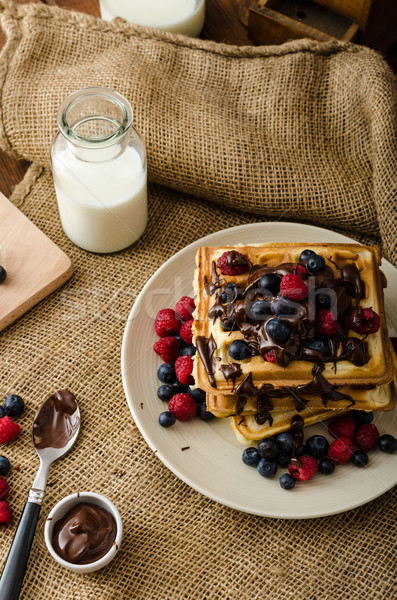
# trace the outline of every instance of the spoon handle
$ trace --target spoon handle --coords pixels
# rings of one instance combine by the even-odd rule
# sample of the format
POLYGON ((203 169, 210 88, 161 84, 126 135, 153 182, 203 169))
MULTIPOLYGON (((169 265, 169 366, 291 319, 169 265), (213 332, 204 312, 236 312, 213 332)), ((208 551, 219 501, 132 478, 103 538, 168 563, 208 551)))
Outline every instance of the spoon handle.
POLYGON ((42 505, 31 501, 27 501, 20 519, 0 580, 0 596, 1 600, 17 600, 19 597, 32 544, 40 512, 42 505))

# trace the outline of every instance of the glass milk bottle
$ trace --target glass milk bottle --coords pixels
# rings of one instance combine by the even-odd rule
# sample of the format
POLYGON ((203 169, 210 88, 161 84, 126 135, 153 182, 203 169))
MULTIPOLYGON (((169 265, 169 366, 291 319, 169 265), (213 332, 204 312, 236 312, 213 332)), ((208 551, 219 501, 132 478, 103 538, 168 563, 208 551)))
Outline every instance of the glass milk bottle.
POLYGON ((73 93, 62 102, 57 117, 59 131, 52 145, 51 156, 53 176, 62 228, 71 241, 85 250, 98 253, 109 253, 121 250, 136 242, 143 233, 147 224, 147 169, 145 148, 142 140, 132 124, 133 112, 129 102, 115 91, 104 88, 87 88, 73 93))
POLYGON ((100 6, 102 19, 110 20, 117 16, 123 18, 132 23, 143 26, 156 27, 171 32, 184 34, 193 37, 198 37, 204 25, 205 17, 205 0, 100 0, 100 6))

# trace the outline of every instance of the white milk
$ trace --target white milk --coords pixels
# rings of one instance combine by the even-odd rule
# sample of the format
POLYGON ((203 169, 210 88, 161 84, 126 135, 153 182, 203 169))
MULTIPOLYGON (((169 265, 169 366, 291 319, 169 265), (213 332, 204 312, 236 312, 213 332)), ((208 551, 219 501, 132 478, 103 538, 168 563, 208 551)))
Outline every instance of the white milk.
POLYGON ((74 152, 64 147, 52 151, 52 164, 56 194, 62 226, 67 236, 78 246, 89 251, 103 253, 115 252, 127 247, 139 239, 145 229, 147 222, 147 199, 146 168, 143 167, 141 158, 135 148, 128 146, 117 156, 122 147, 118 145, 96 150, 81 148, 74 152))
POLYGON ((110 20, 117 16, 121 17, 132 23, 139 25, 160 28, 170 32, 181 33, 190 36, 197 37, 202 30, 205 18, 205 0, 100 0, 101 15, 103 19, 110 20))

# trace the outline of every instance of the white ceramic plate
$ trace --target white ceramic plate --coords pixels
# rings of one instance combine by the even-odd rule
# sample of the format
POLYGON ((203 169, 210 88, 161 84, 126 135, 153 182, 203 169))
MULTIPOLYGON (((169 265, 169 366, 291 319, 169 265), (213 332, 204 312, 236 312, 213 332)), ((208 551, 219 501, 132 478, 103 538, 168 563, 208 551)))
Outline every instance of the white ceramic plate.
MULTIPOLYGON (((241 458, 244 447, 237 442, 227 420, 216 419, 207 424, 198 419, 185 423, 177 422, 175 426, 165 430, 158 423, 158 416, 168 405, 158 399, 156 392, 159 384, 155 373, 162 360, 153 352, 152 347, 157 338, 152 323, 158 310, 173 306, 182 295, 192 295, 192 280, 197 247, 204 245, 245 244, 271 242, 305 242, 309 248, 312 242, 355 242, 350 238, 324 229, 302 224, 275 222, 239 226, 211 234, 189 245, 166 262, 150 279, 135 302, 126 325, 122 349, 122 375, 126 397, 134 419, 146 441, 162 462, 180 479, 209 498, 238 510, 263 516, 285 518, 312 518, 341 512, 363 504, 381 495, 397 483, 397 455, 389 455, 376 450, 370 452, 370 465, 364 469, 359 469, 350 464, 339 467, 332 476, 316 475, 310 482, 298 483, 292 491, 282 490, 277 477, 283 470, 273 479, 265 479, 258 474, 255 468, 246 466, 241 458)), ((390 331, 397 330, 397 271, 389 262, 383 261, 383 269, 388 280, 386 292, 386 309, 390 331)), ((397 434, 397 410, 387 413, 377 414, 374 421, 382 433, 397 434)), ((325 425, 318 424, 307 429, 306 437, 315 433, 325 433, 325 425)))

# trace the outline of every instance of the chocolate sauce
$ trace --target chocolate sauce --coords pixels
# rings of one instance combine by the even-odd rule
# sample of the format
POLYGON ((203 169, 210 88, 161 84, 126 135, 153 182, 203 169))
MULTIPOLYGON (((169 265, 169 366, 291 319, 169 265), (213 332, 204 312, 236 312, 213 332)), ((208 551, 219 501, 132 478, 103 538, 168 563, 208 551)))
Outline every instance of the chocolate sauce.
POLYGON ((237 363, 232 363, 230 364, 222 364, 219 369, 223 374, 227 383, 230 379, 231 380, 233 384, 233 390, 234 388, 236 379, 242 375, 243 374, 240 365, 237 363))
POLYGON ((365 286, 364 282, 360 279, 360 272, 355 264, 348 264, 343 267, 341 271, 341 283, 346 289, 349 295, 353 296, 356 302, 356 306, 358 306, 361 299, 365 298, 365 286))
POLYGON ((207 374, 210 384, 212 387, 216 388, 216 383, 214 375, 215 367, 215 360, 214 353, 217 347, 217 346, 212 334, 211 334, 209 339, 203 336, 198 336, 196 340, 196 347, 207 374))
POLYGON ((206 292, 209 296, 213 295, 216 291, 222 287, 222 283, 220 278, 218 275, 216 267, 216 262, 212 260, 211 269, 211 277, 209 282, 206 276, 204 278, 204 285, 206 292))
POLYGON ((54 525, 53 536, 53 547, 57 554, 67 562, 75 564, 89 564, 98 560, 107 554, 115 542, 117 530, 116 522, 111 514, 103 508, 89 503, 82 502, 73 507, 65 516, 54 525))
POLYGON ((32 433, 34 446, 38 449, 49 448, 64 448, 69 442, 75 434, 79 426, 79 415, 77 403, 74 395, 67 390, 60 390, 51 395, 43 404, 36 414, 33 424, 32 433))
POLYGON ((289 433, 291 433, 293 437, 293 454, 296 448, 296 447, 302 444, 304 437, 303 428, 304 424, 304 420, 301 416, 297 414, 292 418, 289 433))
POLYGON ((233 251, 228 252, 226 259, 226 265, 230 268, 232 269, 236 267, 242 267, 248 270, 249 266, 249 264, 246 257, 240 253, 235 252, 237 251, 231 250, 233 251))

